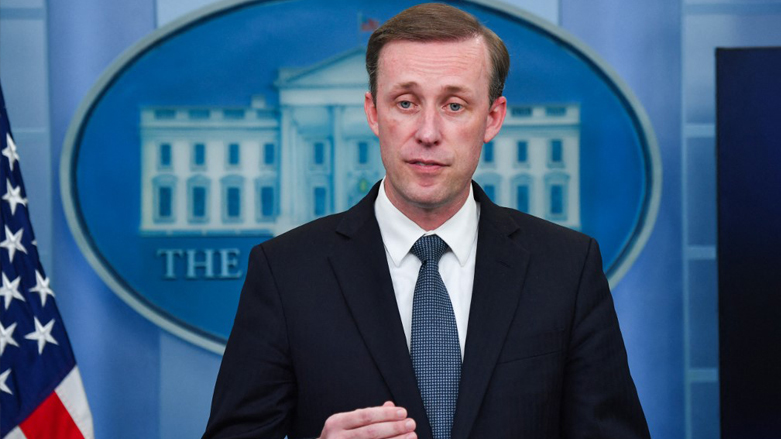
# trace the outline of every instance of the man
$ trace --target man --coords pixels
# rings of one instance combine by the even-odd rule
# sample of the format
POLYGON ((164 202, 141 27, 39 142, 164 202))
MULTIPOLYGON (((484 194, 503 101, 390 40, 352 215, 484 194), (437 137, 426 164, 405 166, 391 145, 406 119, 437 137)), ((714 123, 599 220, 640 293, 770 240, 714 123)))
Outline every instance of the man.
POLYGON ((506 112, 506 100, 501 95, 510 60, 502 41, 470 15, 446 5, 426 4, 407 9, 373 33, 366 51, 370 85, 364 104, 369 125, 378 137, 386 176, 358 205, 346 212, 317 220, 253 248, 239 307, 218 378, 206 438, 417 438, 638 438, 650 436, 627 366, 624 347, 596 242, 584 235, 493 204, 472 180, 482 146, 499 132, 506 112))

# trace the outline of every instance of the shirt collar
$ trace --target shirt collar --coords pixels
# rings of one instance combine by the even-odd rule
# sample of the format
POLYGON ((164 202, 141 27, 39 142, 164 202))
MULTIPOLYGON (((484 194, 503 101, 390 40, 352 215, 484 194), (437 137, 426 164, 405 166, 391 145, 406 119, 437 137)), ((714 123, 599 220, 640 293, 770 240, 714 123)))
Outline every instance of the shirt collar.
POLYGON ((386 194, 383 178, 374 206, 375 213, 385 247, 395 266, 400 266, 402 259, 409 253, 412 246, 421 236, 435 234, 444 240, 453 252, 462 267, 466 264, 476 243, 478 224, 480 212, 479 205, 474 199, 472 185, 466 201, 459 211, 438 228, 428 232, 424 230, 406 216, 391 203, 386 194))

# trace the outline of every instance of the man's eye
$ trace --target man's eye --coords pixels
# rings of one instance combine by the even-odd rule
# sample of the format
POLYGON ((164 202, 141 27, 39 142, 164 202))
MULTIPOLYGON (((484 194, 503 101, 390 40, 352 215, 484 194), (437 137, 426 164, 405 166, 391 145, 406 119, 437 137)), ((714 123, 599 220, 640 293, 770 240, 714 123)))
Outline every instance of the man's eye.
POLYGON ((400 101, 398 105, 403 109, 408 109, 411 107, 412 103, 409 101, 400 101))
POLYGON ((459 111, 463 108, 462 104, 458 103, 449 103, 448 106, 450 111, 459 111))

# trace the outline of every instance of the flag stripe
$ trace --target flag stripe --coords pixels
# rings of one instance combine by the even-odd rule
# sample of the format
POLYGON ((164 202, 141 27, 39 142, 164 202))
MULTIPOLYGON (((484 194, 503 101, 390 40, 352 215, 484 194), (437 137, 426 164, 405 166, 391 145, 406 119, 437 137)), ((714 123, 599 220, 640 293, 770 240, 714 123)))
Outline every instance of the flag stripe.
POLYGON ((19 427, 16 427, 8 433, 3 439, 27 439, 27 438, 24 434, 19 427))
POLYGON ((56 392, 52 392, 28 418, 20 424, 21 429, 27 439, 84 439, 84 437, 67 410, 59 398, 56 392))
POLYGON ((85 438, 90 438, 94 437, 92 418, 84 390, 83 383, 77 365, 64 379, 55 390, 61 401, 85 438))

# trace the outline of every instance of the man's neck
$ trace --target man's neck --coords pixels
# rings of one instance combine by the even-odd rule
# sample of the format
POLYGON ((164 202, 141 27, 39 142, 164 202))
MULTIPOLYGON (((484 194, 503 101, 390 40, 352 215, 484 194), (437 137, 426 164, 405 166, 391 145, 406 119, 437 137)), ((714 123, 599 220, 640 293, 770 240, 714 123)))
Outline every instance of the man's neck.
POLYGON ((430 231, 436 229, 450 219, 459 211, 466 201, 470 193, 469 188, 454 201, 441 206, 432 207, 428 207, 416 205, 397 198, 395 193, 388 190, 386 185, 385 193, 389 200, 399 211, 425 231, 430 231))

